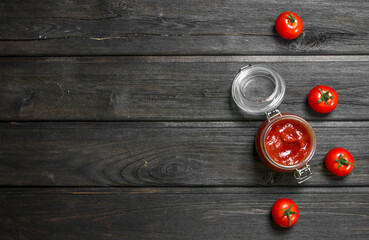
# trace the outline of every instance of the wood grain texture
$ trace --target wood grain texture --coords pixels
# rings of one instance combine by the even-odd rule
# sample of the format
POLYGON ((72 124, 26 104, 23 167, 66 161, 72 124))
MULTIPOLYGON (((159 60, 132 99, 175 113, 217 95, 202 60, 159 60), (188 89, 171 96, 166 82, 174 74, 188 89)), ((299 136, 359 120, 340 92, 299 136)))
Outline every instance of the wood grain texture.
POLYGON ((238 239, 367 239, 369 234, 369 151, 367 147, 369 124, 368 68, 369 64, 369 3, 361 0, 294 1, 232 0, 181 1, 177 0, 39 0, 5 0, 0 2, 0 185, 0 231, 2 240, 20 239, 238 239), (302 185, 297 186, 292 175, 271 171, 258 159, 254 145, 254 138, 263 117, 242 116, 232 101, 230 91, 232 82, 240 67, 258 63, 266 64, 276 69, 287 82, 287 94, 279 110, 298 114, 310 121, 318 138, 317 151, 311 163, 314 177, 302 185), (320 83, 337 89, 340 98, 338 107, 332 114, 320 115, 312 111, 306 103, 306 95, 312 87, 320 83), (281 197, 291 198, 298 204, 301 214, 298 224, 289 230, 277 228, 270 215, 271 205, 281 197), (348 177, 334 177, 324 166, 324 155, 333 147, 344 147, 354 154, 356 167, 348 177), (303 18, 305 30, 300 37, 291 41, 281 39, 274 30, 274 21, 280 12, 293 10, 303 18), (149 55, 182 55, 178 56, 153 56, 149 55), (141 57, 127 55, 146 55, 141 57))
MULTIPOLYGON (((20 123, 0 123, 0 184, 12 186, 180 186, 263 186, 268 185, 297 186, 292 174, 273 172, 263 164, 257 156, 254 145, 254 141, 260 122, 218 123, 195 122, 175 123, 136 123, 20 123)), ((367 146, 369 136, 365 133, 369 131, 369 122, 311 122, 318 139, 317 151, 310 163, 314 176, 303 186, 367 186, 369 181, 369 154, 367 146), (348 177, 342 178, 336 177, 327 170, 324 164, 324 158, 327 152, 334 147, 342 147, 347 149, 354 155, 356 167, 348 177)))
POLYGON ((64 0, 56 2, 47 0, 37 1, 25 1, 7 0, 0 3, 0 25, 2 33, 0 37, 0 55, 124 55, 164 55, 177 54, 181 55, 256 54, 359 54, 368 53, 369 5, 367 1, 357 0, 327 0, 323 2, 314 0, 302 0, 298 1, 254 0, 247 1, 239 0, 226 1, 220 0, 195 1, 163 0, 159 1, 151 0, 138 1, 106 0, 70 1, 64 0), (287 10, 295 11, 304 20, 304 33, 298 38, 291 41, 284 40, 277 35, 274 29, 274 22, 278 15, 287 10))
POLYGON ((130 189, 105 188, 72 189, 58 188, 56 189, 2 189, 0 196, 0 228, 3 240, 16 239, 100 239, 260 239, 274 239, 278 238, 299 239, 303 236, 307 239, 367 239, 369 232, 368 226, 369 218, 369 188, 256 188, 246 189, 230 188, 224 189, 212 188, 208 189, 146 188, 130 189), (274 201, 282 197, 289 197, 297 203, 300 211, 300 216, 296 225, 289 229, 282 229, 275 225, 269 212, 274 201))
POLYGON ((285 79, 287 86, 285 99, 279 108, 283 112, 292 112, 310 120, 369 120, 369 97, 367 93, 369 58, 364 56, 340 57, 262 57, 73 57, 51 58, 0 58, 0 121, 53 120, 75 120, 79 121, 102 120, 106 121, 127 120, 216 120, 262 120, 265 116, 242 116, 231 98, 231 85, 239 69, 248 64, 265 64, 275 69, 285 79), (338 92, 339 104, 336 110, 326 115, 315 113, 307 104, 307 93, 315 86, 320 84, 330 86, 338 92))

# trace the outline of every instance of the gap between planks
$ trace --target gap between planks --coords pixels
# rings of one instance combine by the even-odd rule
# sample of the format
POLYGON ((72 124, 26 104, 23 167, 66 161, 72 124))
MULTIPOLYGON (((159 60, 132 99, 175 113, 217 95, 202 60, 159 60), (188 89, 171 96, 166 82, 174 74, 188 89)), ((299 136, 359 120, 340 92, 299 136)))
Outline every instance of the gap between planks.
POLYGON ((4 62, 8 61, 12 62, 22 60, 20 61, 44 62, 56 61, 63 62, 73 62, 77 60, 89 62, 91 59, 95 62, 110 62, 106 59, 110 59, 114 63, 114 59, 118 59, 122 58, 136 60, 140 62, 157 63, 168 63, 175 62, 190 63, 213 62, 365 62, 369 61, 369 55, 310 55, 306 56, 300 55, 259 55, 249 56, 227 55, 223 56, 211 55, 196 55, 188 56, 184 55, 156 56, 128 56, 102 55, 80 56, 75 56, 71 55, 69 56, 0 56, 0 62, 4 62))
POLYGON ((344 186, 340 187, 312 186, 306 186, 300 185, 298 186, 283 186, 265 187, 267 186, 249 187, 206 186, 202 187, 196 186, 197 187, 187 186, 179 187, 157 186, 153 187, 147 186, 139 187, 135 186, 129 187, 90 187, 86 186, 80 187, 64 187, 60 186, 56 187, 47 186, 43 187, 36 187, 32 186, 22 187, 1 187, 2 191, 0 195, 6 195, 8 191, 11 191, 13 195, 18 194, 26 194, 32 192, 44 193, 59 192, 68 195, 95 195, 118 194, 126 193, 129 194, 261 194, 278 194, 287 193, 291 195, 304 194, 335 194, 343 192, 353 194, 369 194, 369 186, 344 186))
MULTIPOLYGON (((59 123, 63 123, 63 129, 67 126, 85 125, 89 125, 93 127, 97 127, 100 125, 116 125, 121 128, 256 128, 260 127, 262 121, 248 121, 243 121, 15 121, 10 122, 8 121, 4 121, 0 122, 0 127, 5 127, 9 126, 14 127, 33 127, 38 126, 55 128, 59 123)), ((368 128, 369 126, 369 121, 308 121, 312 127, 317 128, 368 128)))

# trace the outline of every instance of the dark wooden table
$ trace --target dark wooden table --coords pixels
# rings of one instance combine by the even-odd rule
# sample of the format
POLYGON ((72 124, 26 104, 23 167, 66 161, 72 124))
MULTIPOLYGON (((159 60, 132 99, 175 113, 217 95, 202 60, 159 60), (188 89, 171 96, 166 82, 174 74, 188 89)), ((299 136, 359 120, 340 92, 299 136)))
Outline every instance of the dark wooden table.
POLYGON ((369 233, 369 18, 369 2, 360 0, 292 1, 205 0, 201 1, 151 0, 25 1, 5 0, 0 2, 0 186, 0 239, 265 239, 368 239, 369 233), (231 84, 239 69, 246 64, 263 63, 277 70, 286 81, 287 94, 279 110, 297 114, 308 120, 316 131, 318 142, 317 152, 311 162, 314 178, 298 186, 291 175, 271 171, 257 157, 254 146, 255 135, 264 117, 242 116, 231 99, 231 84), (324 116, 313 112, 307 104, 307 94, 312 87, 319 84, 331 86, 338 92, 340 98, 337 110, 324 116), (356 166, 352 174, 344 178, 335 177, 324 166, 324 155, 333 147, 344 147, 354 154, 356 166), (280 197, 288 197, 297 202, 301 213, 297 225, 290 229, 281 229, 274 224, 270 214, 271 205, 280 197), (274 31, 274 20, 284 10, 296 11, 304 21, 304 32, 297 40, 282 40, 274 31))

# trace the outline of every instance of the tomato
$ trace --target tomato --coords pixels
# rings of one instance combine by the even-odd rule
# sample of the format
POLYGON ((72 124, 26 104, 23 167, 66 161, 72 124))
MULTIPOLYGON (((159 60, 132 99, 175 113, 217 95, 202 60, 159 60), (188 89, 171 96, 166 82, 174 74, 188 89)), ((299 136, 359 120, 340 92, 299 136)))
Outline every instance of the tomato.
POLYGON ((303 23, 301 19, 297 14, 290 11, 288 11, 281 13, 277 18, 275 23, 275 27, 278 34, 282 37, 286 39, 292 39, 296 38, 302 33, 303 29, 303 23))
POLYGON ((335 90, 327 86, 320 85, 315 87, 309 92, 308 97, 308 102, 311 108, 315 111, 321 113, 328 113, 334 110, 336 107, 338 103, 338 95, 335 90))
POLYGON ((299 217, 299 210, 295 202, 290 199, 286 198, 281 198, 274 203, 272 207, 272 216, 274 220, 279 226, 284 227, 290 227, 294 225, 297 221, 299 217))
POLYGON ((325 163, 329 171, 338 176, 345 176, 349 174, 353 169, 355 164, 353 156, 346 149, 342 148, 334 148, 328 152, 325 158, 325 163))

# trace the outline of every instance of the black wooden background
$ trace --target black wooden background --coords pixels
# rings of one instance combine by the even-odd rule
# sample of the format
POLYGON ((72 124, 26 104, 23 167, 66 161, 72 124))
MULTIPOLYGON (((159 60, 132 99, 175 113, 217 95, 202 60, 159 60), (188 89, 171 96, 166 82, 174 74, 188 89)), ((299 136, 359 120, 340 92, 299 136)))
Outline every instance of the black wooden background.
POLYGON ((368 239, 369 233, 369 110, 369 17, 369 2, 360 0, 290 1, 205 0, 201 1, 157 0, 89 0, 82 1, 60 0, 2 0, 0 6, 0 239, 325 239, 368 239), (311 164, 315 176, 307 182, 297 186, 292 175, 271 171, 258 159, 254 146, 255 135, 264 117, 242 116, 232 101, 230 89, 233 79, 242 66, 261 62, 277 70, 287 83, 286 97, 279 110, 296 113, 309 121, 317 133, 318 147, 311 164), (323 115, 313 112, 307 104, 307 93, 317 84, 332 86, 339 94, 339 105, 332 114, 323 115), (324 166, 324 155, 333 147, 345 147, 355 156, 355 170, 345 178, 334 177, 324 166), (275 225, 270 215, 272 203, 283 196, 293 199, 300 207, 300 219, 292 229, 281 229, 275 225), (299 38, 289 41, 281 39, 274 30, 274 21, 279 14, 287 9, 298 13, 304 22, 304 32, 299 38))

